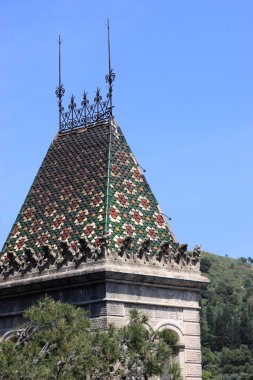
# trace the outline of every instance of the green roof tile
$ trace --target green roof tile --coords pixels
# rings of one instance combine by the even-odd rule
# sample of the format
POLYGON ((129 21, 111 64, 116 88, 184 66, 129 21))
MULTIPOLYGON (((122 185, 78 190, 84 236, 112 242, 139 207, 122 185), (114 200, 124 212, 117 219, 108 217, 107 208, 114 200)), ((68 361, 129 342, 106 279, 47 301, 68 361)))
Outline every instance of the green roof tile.
POLYGON ((3 248, 3 252, 13 251, 20 255, 26 247, 31 248, 36 252, 41 251, 41 247, 46 244, 53 245, 63 241, 74 247, 81 236, 86 237, 87 241, 95 246, 100 244, 100 238, 106 233, 109 237, 108 248, 113 251, 119 251, 124 238, 131 235, 132 241, 132 251, 136 254, 145 238, 150 238, 150 253, 155 254, 162 242, 168 241, 173 252, 176 248, 177 243, 158 205, 156 200, 131 151, 121 131, 114 120, 85 128, 77 129, 69 133, 59 133, 54 140, 49 149, 26 199, 3 248))

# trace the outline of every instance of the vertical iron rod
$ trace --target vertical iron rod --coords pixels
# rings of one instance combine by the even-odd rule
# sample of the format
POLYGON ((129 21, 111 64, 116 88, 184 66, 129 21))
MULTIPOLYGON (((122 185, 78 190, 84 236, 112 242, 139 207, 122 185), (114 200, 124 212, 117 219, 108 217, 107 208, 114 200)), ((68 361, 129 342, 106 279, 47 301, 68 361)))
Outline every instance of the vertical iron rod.
POLYGON ((62 42, 60 34, 59 37, 59 41, 58 39, 59 47, 59 88, 61 85, 61 44, 62 42))
POLYGON ((97 105, 96 103, 97 107, 97 120, 99 120, 99 101, 100 91, 97 87, 96 98, 97 105))
POLYGON ((108 75, 109 89, 109 93, 110 107, 112 113, 112 80, 111 63, 110 46, 110 30, 109 17, 107 20, 107 30, 108 48, 108 68, 109 70, 108 75))
POLYGON ((59 68, 58 66, 59 74, 59 130, 61 130, 61 125, 62 119, 61 121, 62 103, 62 92, 61 75, 61 44, 62 42, 60 34, 59 37, 58 43, 59 47, 58 51, 59 57, 58 56, 59 61, 59 68))

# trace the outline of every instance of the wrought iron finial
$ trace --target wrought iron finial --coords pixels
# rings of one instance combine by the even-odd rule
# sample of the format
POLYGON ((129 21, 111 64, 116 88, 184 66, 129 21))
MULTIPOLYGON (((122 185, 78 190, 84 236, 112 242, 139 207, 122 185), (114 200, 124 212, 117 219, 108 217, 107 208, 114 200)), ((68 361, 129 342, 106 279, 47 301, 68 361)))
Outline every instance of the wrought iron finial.
MULTIPOLYGON (((65 90, 62 84, 59 86, 57 86, 55 93, 58 98, 61 99, 65 92, 65 90)), ((62 109, 63 111, 63 108, 62 109)))
POLYGON ((74 129, 77 125, 76 118, 76 107, 75 98, 73 94, 72 95, 70 99, 70 103, 68 107, 70 111, 70 118, 69 123, 70 129, 74 129))
POLYGON ((97 106, 98 104, 102 99, 102 95, 101 97, 100 91, 101 91, 99 87, 97 87, 96 91, 96 95, 94 99, 94 101, 96 104, 97 106))
POLYGON ((72 111, 74 111, 75 107, 76 107, 75 98, 73 94, 72 95, 70 99, 69 109, 72 111))
POLYGON ((106 82, 108 83, 108 92, 107 97, 109 101, 110 107, 110 116, 112 116, 112 108, 113 110, 112 97, 113 87, 112 83, 115 79, 116 76, 112 68, 111 67, 111 63, 110 44, 110 28, 109 19, 107 19, 107 31, 108 49, 108 73, 105 78, 106 78, 106 82))
POLYGON ((97 121, 101 118, 101 115, 102 117, 100 106, 102 98, 101 93, 100 95, 100 91, 101 91, 99 87, 97 87, 95 94, 96 94, 94 100, 95 110, 95 114, 94 114, 96 122, 97 121))
POLYGON ((90 121, 89 103, 89 101, 87 97, 88 93, 84 91, 83 94, 83 99, 81 103, 81 105, 83 108, 83 113, 81 110, 81 116, 80 121, 83 126, 86 127, 90 121))
POLYGON ((85 107, 89 104, 89 101, 87 97, 88 93, 84 91, 83 96, 83 100, 81 104, 84 108, 85 107))
POLYGON ((58 86, 56 89, 55 93, 58 99, 59 117, 59 130, 61 130, 62 118, 62 112, 64 111, 64 107, 62 105, 62 98, 65 92, 65 90, 63 85, 61 82, 61 48, 62 40, 60 35, 59 34, 58 45, 58 62, 59 80, 58 86))

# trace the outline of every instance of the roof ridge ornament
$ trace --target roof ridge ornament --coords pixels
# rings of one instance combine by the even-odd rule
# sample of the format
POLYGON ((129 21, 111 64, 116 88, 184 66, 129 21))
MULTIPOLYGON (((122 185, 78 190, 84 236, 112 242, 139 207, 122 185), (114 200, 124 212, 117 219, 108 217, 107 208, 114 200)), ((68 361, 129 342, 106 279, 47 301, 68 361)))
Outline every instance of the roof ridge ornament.
POLYGON ((59 131, 60 133, 72 131, 74 129, 87 127, 95 124, 98 122, 108 121, 113 116, 112 111, 114 107, 112 102, 113 82, 116 76, 111 66, 110 45, 110 31, 109 20, 108 18, 106 27, 107 27, 108 57, 108 73, 105 77, 106 83, 108 83, 108 92, 105 100, 104 101, 101 95, 101 91, 97 86, 93 104, 90 103, 87 97, 88 93, 84 91, 83 95, 83 99, 81 103, 81 107, 77 108, 75 101, 75 97, 71 95, 70 103, 68 107, 68 111, 64 111, 64 107, 62 104, 62 98, 65 92, 65 89, 61 81, 61 48, 62 40, 60 34, 58 40, 59 78, 59 82, 55 92, 57 99, 58 97, 59 119, 59 131))

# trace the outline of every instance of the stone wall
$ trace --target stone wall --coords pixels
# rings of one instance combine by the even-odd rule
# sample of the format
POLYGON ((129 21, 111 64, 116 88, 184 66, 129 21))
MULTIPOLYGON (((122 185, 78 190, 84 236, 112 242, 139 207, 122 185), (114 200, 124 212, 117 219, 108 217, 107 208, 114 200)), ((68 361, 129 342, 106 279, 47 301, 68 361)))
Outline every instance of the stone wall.
POLYGON ((178 360, 182 369, 184 380, 201 380, 201 357, 199 311, 199 296, 200 290, 208 281, 199 274, 185 273, 181 274, 164 271, 154 272, 153 268, 125 267, 120 267, 115 264, 104 264, 100 263, 82 271, 64 272, 49 276, 45 278, 33 276, 29 278, 13 280, 4 284, 0 284, 0 336, 7 339, 13 330, 22 322, 22 315, 24 310, 34 304, 46 294, 56 299, 79 306, 86 310, 92 321, 94 327, 103 329, 107 328, 108 324, 113 323, 120 327, 128 323, 130 310, 134 308, 138 310, 149 317, 149 324, 154 330, 171 329, 176 332, 179 338, 179 349, 178 360))

